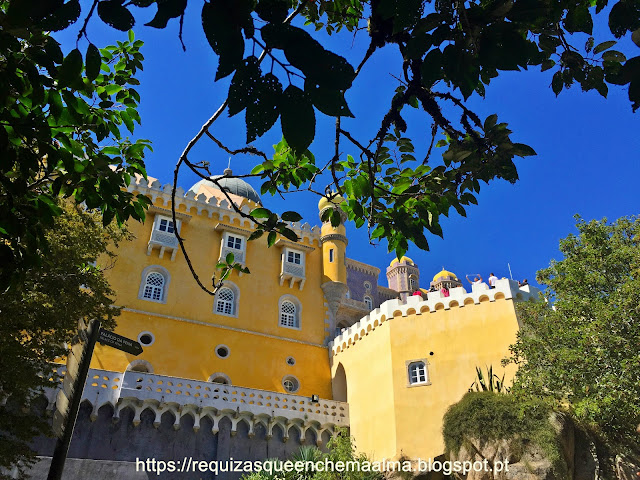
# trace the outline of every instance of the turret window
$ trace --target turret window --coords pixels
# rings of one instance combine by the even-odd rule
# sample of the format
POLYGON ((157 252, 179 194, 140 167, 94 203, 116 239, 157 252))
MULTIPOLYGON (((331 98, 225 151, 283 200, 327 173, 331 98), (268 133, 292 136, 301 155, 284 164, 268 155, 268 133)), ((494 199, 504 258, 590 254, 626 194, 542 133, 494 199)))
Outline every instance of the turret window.
POLYGON ((334 262, 334 249, 329 249, 329 262, 334 262))
POLYGON ((430 384, 427 366, 427 362, 424 360, 420 360, 418 361, 411 361, 407 362, 408 374, 408 386, 426 385, 430 384))

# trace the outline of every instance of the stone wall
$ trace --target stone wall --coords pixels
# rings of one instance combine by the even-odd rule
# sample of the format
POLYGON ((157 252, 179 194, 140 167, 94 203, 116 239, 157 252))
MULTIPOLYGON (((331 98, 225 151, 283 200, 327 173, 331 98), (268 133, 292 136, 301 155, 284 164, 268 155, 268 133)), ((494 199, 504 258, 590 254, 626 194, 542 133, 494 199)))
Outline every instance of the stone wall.
MULTIPOLYGON (((194 471, 157 474, 153 472, 136 471, 136 461, 151 458, 184 462, 185 458, 195 461, 230 460, 263 460, 269 458, 287 459, 303 445, 319 445, 324 450, 330 437, 329 432, 323 432, 320 439, 315 438, 315 433, 310 429, 305 432, 305 438, 301 439, 298 429, 291 429, 288 439, 279 425, 274 426, 270 436, 263 424, 256 424, 250 434, 248 424, 241 420, 233 433, 231 420, 225 417, 218 422, 218 432, 214 434, 213 423, 209 417, 201 418, 199 428, 194 428, 194 418, 190 415, 181 416, 177 425, 172 412, 164 412, 158 425, 154 426, 156 415, 150 407, 142 411, 138 426, 134 423, 135 411, 127 406, 121 410, 118 418, 114 418, 114 408, 105 404, 98 410, 97 418, 92 421, 93 406, 85 401, 81 406, 68 457, 64 480, 135 480, 149 478, 191 480, 206 479, 234 480, 240 477, 241 473, 218 473, 194 471)), ((55 443, 54 439, 41 437, 34 440, 33 447, 42 457, 32 471, 33 478, 45 478, 55 443)))

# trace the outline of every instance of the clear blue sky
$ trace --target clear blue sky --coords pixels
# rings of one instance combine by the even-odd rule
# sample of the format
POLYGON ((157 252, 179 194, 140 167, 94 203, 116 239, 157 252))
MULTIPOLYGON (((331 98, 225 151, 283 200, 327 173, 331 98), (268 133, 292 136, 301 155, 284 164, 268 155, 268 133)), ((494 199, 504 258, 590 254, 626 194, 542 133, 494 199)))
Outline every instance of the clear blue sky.
MULTIPOLYGON (((556 98, 550 87, 553 70, 542 73, 535 67, 528 72, 503 73, 488 86, 486 98, 472 97, 471 106, 483 118, 494 112, 513 129, 512 141, 530 144, 539 155, 516 160, 520 179, 515 185, 500 180, 483 186, 478 205, 469 207, 465 219, 452 210, 450 217, 441 219, 445 238, 428 237, 431 249, 428 253, 411 246, 408 255, 421 267, 421 286, 427 286, 433 275, 443 266, 463 278, 465 274, 481 273, 486 279, 490 271, 509 277, 508 262, 515 278, 533 280, 537 270, 548 265, 552 258, 559 259, 558 240, 575 230, 573 216, 576 212, 586 219, 614 218, 640 213, 640 111, 633 115, 625 88, 611 86, 606 100, 593 91, 584 93, 576 85, 556 98)), ((174 19, 164 31, 142 26, 153 16, 154 9, 133 9, 139 22, 135 28, 136 36, 144 41, 145 69, 139 76, 142 126, 137 128, 135 137, 151 139, 155 151, 146 158, 148 174, 166 183, 171 182, 175 163, 187 143, 225 98, 229 81, 213 82, 218 59, 210 49, 200 25, 200 2, 191 2, 185 22, 184 35, 187 51, 183 52, 177 37, 178 25, 174 19)), ((342 123, 361 141, 371 139, 388 107, 390 93, 399 85, 392 75, 401 77, 401 66, 396 52, 390 47, 376 53, 358 78, 346 99, 357 118, 342 123)), ((349 224, 349 257, 375 265, 382 269, 380 282, 385 286, 384 270, 394 256, 387 252, 386 241, 378 246, 369 246, 366 233, 349 224)), ((298 210, 310 224, 318 224, 317 197, 311 194, 295 194, 284 199, 263 196, 263 204, 277 211, 298 210)), ((358 64, 367 45, 367 32, 362 30, 355 38, 349 32, 332 37, 329 46, 354 64, 358 64)), ((320 164, 333 154, 333 120, 316 111, 317 123, 316 138, 311 148, 320 164)), ((211 132, 233 148, 244 146, 244 112, 230 119, 225 114, 211 132)), ((222 173, 229 157, 205 137, 192 153, 191 160, 209 160, 214 171, 222 173)), ((430 125, 427 117, 416 112, 407 117, 411 125, 409 133, 419 153, 425 151, 430 125)), ((127 38, 125 34, 105 26, 96 18, 90 23, 89 38, 99 47, 127 38)), ((280 138, 278 124, 254 144, 268 153, 280 138)), ((80 22, 57 36, 66 52, 73 48, 80 22)), ((254 164, 254 158, 237 156, 232 159, 233 173, 248 173, 254 164)), ((627 37, 616 49, 637 56, 637 47, 627 37)), ((185 171, 179 182, 186 190, 198 179, 185 171)), ((596 22, 596 42, 609 39, 601 22, 596 22)), ((356 154, 344 142, 342 152, 356 154)), ((575 43, 582 46, 587 36, 579 36, 575 43)), ((258 191, 261 182, 250 180, 258 191)), ((84 52, 87 44, 84 40, 79 46, 84 52)))

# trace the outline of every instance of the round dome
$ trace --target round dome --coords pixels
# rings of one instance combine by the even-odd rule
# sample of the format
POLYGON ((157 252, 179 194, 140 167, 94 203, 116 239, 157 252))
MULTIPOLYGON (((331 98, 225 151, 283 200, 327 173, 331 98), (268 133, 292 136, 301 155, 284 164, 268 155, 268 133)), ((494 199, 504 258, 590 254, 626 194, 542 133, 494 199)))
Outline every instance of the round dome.
POLYGON ((410 265, 414 265, 414 263, 412 259, 408 257, 404 256, 403 255, 399 261, 397 258, 393 260, 392 261, 389 266, 391 267, 398 263, 406 263, 410 265))
POLYGON ((340 204, 346 200, 341 196, 339 195, 335 195, 330 201, 325 197, 323 196, 320 200, 318 204, 318 210, 321 211, 330 206, 336 207, 340 204))
POLYGON ((433 278, 434 283, 438 281, 438 279, 443 278, 448 278, 446 277, 452 278, 457 280, 458 278, 455 274, 451 272, 446 270, 443 268, 441 272, 437 273, 433 278))
MULTIPOLYGON (((258 194, 254 188, 242 179, 230 177, 232 173, 231 169, 224 169, 224 175, 213 176, 209 179, 217 180, 221 187, 227 192, 247 199, 261 205, 261 200, 258 194)), ((220 189, 217 185, 203 178, 189 189, 197 192, 201 186, 206 186, 218 189, 220 189)))

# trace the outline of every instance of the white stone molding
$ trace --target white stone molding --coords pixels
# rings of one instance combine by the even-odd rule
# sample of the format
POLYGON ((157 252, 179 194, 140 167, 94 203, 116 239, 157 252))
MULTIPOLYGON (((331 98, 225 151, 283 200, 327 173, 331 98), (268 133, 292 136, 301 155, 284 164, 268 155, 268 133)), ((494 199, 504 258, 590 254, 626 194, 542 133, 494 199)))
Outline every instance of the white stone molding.
MULTIPOLYGON (((231 421, 231 434, 235 435, 239 422, 245 422, 251 437, 258 422, 263 424, 269 439, 275 426, 280 426, 285 441, 289 438, 291 429, 297 429, 304 444, 306 431, 311 430, 319 445, 325 431, 335 436, 338 427, 349 427, 349 408, 347 403, 322 399, 316 403, 304 396, 212 383, 208 382, 129 371, 123 373, 91 369, 81 400, 92 405, 91 419, 96 420, 98 410, 105 405, 110 405, 114 410, 113 419, 119 419, 122 411, 127 408, 133 410, 133 426, 139 425, 142 412, 148 409, 155 414, 154 426, 159 427, 163 413, 169 412, 175 417, 173 428, 179 430, 182 417, 189 414, 194 420, 194 431, 199 430, 202 417, 207 417, 212 421, 212 433, 218 433, 220 420, 225 417, 231 421)), ((57 390, 47 389, 46 395, 49 402, 48 409, 54 410, 57 390)), ((56 371, 61 375, 65 372, 65 367, 61 366, 56 371)))

